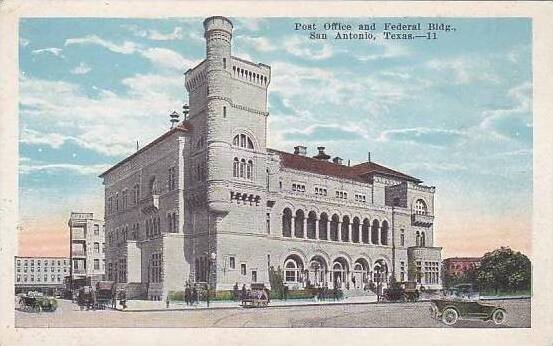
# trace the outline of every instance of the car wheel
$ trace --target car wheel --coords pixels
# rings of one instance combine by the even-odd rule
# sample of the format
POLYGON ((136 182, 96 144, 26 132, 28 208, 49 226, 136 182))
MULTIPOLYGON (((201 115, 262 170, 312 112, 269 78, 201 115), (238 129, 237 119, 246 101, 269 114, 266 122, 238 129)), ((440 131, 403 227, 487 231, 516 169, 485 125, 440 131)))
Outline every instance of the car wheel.
POLYGON ((506 314, 505 310, 500 309, 496 309, 493 313, 492 315, 492 319, 493 321, 496 325, 500 325, 504 323, 506 320, 506 314))
POLYGON ((447 325, 454 325, 457 321, 459 317, 458 313, 455 309, 451 308, 447 308, 443 311, 442 316, 442 322, 447 325))

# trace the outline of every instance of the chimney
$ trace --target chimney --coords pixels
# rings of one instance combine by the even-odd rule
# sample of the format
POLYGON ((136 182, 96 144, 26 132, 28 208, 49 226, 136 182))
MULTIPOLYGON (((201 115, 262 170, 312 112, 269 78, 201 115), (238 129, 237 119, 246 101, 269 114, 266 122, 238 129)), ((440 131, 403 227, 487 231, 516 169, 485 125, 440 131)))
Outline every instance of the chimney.
POLYGON ((306 156, 307 152, 306 151, 307 148, 304 146, 299 145, 294 147, 294 154, 302 156, 306 156))
POLYGON ((326 147, 320 146, 316 148, 318 149, 318 154, 313 157, 313 158, 325 161, 329 159, 331 157, 324 152, 325 148, 326 147))
POLYGON ((337 156, 338 157, 334 157, 332 161, 334 161, 332 162, 338 165, 342 165, 343 159, 337 156))

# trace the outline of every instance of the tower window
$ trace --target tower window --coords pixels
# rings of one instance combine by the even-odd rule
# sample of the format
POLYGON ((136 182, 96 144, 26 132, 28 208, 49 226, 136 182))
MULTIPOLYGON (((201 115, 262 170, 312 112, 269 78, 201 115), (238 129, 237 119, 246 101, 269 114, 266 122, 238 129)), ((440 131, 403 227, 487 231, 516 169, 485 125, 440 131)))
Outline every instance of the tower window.
POLYGON ((225 119, 227 114, 227 110, 226 106, 223 106, 223 116, 225 119))
MULTIPOLYGON (((233 139, 233 145, 236 146, 249 149, 254 149, 254 147, 252 139, 248 136, 244 134, 238 134, 240 135, 236 135, 233 139)), ((224 111, 225 113, 225 109, 224 107, 224 111)))
POLYGON ((223 68, 226 69, 226 58, 223 58, 223 68))

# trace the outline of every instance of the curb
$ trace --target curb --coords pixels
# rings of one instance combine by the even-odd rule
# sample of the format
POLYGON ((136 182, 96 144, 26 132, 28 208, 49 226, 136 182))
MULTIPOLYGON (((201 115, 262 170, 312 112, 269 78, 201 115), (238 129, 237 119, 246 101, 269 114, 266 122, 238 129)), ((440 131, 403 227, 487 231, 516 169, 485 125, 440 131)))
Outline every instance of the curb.
MULTIPOLYGON (((193 308, 177 308, 155 309, 139 309, 131 310, 127 309, 125 310, 120 308, 112 309, 121 312, 153 312, 176 311, 190 311, 213 310, 219 310, 242 309, 251 309, 240 306, 234 306, 212 307, 201 307, 193 308)), ((299 304, 275 305, 265 307, 262 309, 269 308, 285 308, 289 307, 310 306, 317 306, 340 305, 358 305, 377 304, 378 302, 338 302, 336 303, 321 303, 299 304)))
MULTIPOLYGON (((117 308, 110 308, 108 309, 123 312, 158 312, 181 311, 194 311, 217 310, 247 309, 239 305, 237 306, 205 307, 204 306, 195 308, 176 308, 154 309, 137 309, 133 310, 117 308)), ((342 302, 298 304, 276 305, 264 307, 270 309, 306 306, 321 306, 352 305, 387 304, 396 304, 402 302, 378 302, 342 302)), ((531 296, 515 296, 509 297, 483 297, 479 300, 510 300, 531 299, 531 296)), ((413 304, 430 302, 430 299, 425 299, 414 302, 410 302, 413 304)))

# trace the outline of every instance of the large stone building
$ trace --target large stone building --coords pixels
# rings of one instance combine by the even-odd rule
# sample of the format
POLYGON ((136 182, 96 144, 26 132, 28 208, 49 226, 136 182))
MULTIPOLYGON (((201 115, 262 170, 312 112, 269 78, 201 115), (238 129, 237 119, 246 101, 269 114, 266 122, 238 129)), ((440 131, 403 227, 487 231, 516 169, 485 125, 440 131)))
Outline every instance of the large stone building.
POLYGON ((73 289, 88 285, 93 285, 97 282, 104 279, 105 271, 105 229, 103 220, 95 219, 93 213, 84 212, 71 212, 70 218, 68 223, 70 234, 70 260, 71 264, 70 284, 73 289))
POLYGON ((322 146, 314 157, 308 157, 306 147, 298 146, 290 153, 267 148, 267 92, 271 79, 271 69, 267 65, 250 62, 231 55, 232 23, 223 16, 205 19, 206 59, 185 73, 185 85, 189 95, 190 113, 188 119, 103 173, 106 206, 107 276, 127 286, 130 293, 147 295, 151 299, 160 299, 172 290, 182 290, 187 281, 208 282, 219 290, 232 288, 233 284, 269 283, 269 267, 280 268, 289 287, 293 289, 312 284, 358 288, 371 281, 388 281, 393 274, 399 280, 415 280, 428 287, 440 287, 439 265, 441 261, 441 248, 435 247, 433 229, 435 188, 423 185, 421 180, 372 162, 366 162, 350 166, 337 157, 330 161, 322 146))
POLYGON ((14 272, 15 293, 26 293, 30 291, 36 291, 50 295, 54 295, 61 292, 65 287, 65 283, 66 277, 69 277, 70 267, 70 263, 69 258, 63 257, 29 257, 15 256, 14 262, 15 274, 14 272))

